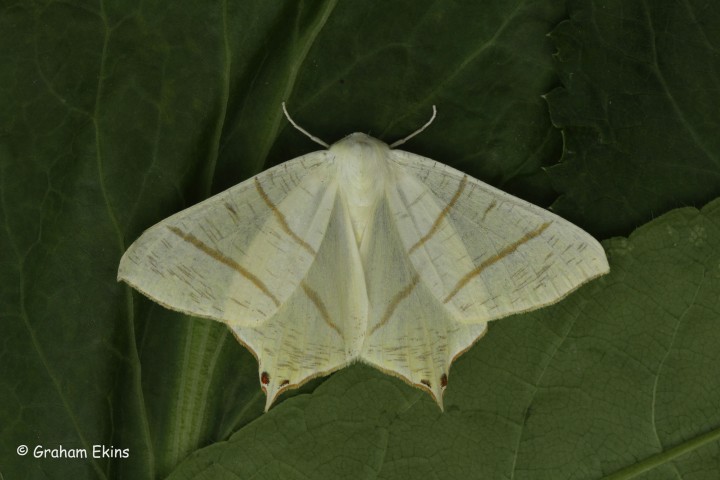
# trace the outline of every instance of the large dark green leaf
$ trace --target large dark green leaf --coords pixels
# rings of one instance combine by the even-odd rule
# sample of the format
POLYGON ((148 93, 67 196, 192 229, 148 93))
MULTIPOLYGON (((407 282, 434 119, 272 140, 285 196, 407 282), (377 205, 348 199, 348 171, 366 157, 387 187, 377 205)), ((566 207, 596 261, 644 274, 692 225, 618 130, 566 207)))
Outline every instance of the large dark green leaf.
POLYGON ((551 176, 564 194, 554 206, 561 215, 583 223, 602 236, 627 233, 638 225, 671 208, 686 205, 702 205, 720 194, 720 50, 720 10, 715 2, 696 1, 570 0, 570 19, 560 24, 550 35, 558 47, 558 69, 563 85, 547 96, 553 122, 564 131, 565 145, 562 164, 552 168, 551 176))
POLYGON ((121 252, 146 228, 163 218, 272 165, 317 148, 286 123, 279 106, 284 99, 298 122, 329 143, 355 130, 393 141, 427 121, 433 103, 440 113, 432 127, 403 148, 444 162, 545 207, 562 193, 559 211, 600 237, 606 232, 628 233, 634 225, 683 202, 705 202, 718 193, 716 123, 718 8, 712 4, 700 12, 688 4, 673 17, 674 1, 571 4, 569 24, 562 1, 353 2, 278 2, 254 0, 195 2, 25 2, 3 5, 0 15, 0 323, 0 471, 4 478, 121 478, 257 476, 261 478, 325 476, 345 471, 368 477, 591 478, 653 460, 661 465, 646 478, 717 478, 719 443, 701 436, 720 427, 718 373, 718 206, 675 212, 645 227, 629 240, 609 240, 613 272, 554 307, 493 324, 489 334, 458 362, 452 372, 443 415, 425 394, 368 367, 354 366, 287 396, 265 416, 255 361, 220 324, 171 313, 114 282, 121 252), (91 449, 95 444, 128 449, 129 458, 39 459, 15 454, 18 445, 91 449), (653 46, 681 115, 666 114, 670 95, 658 94, 641 54, 653 46), (564 164, 543 172, 561 156, 561 139, 541 98, 563 81, 548 99, 554 122, 565 129, 564 164), (618 108, 598 121, 603 88, 618 108), (634 40, 621 51, 605 40, 609 33, 634 40), (674 446, 693 452, 672 461, 674 446), (553 62, 552 30, 560 62, 553 62), (695 50, 688 39, 704 33, 695 50), (690 141, 679 125, 697 133, 690 141))

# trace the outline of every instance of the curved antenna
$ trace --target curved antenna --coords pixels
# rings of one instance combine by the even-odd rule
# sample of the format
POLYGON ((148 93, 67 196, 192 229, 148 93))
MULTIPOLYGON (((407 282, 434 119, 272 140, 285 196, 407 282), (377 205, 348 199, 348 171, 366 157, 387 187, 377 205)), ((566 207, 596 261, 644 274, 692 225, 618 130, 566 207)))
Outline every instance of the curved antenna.
POLYGON ((432 115, 429 121, 419 129, 409 135, 408 136, 389 145, 390 148, 394 148, 406 142, 426 129, 434 120, 436 116, 437 111, 435 105, 432 106, 433 111, 432 115))
POLYGON ((295 122, 290 116, 286 108, 285 102, 282 102, 282 108, 285 115, 288 120, 294 127, 305 135, 313 141, 325 147, 326 148, 330 148, 330 145, 318 138, 314 136, 298 125, 295 122))

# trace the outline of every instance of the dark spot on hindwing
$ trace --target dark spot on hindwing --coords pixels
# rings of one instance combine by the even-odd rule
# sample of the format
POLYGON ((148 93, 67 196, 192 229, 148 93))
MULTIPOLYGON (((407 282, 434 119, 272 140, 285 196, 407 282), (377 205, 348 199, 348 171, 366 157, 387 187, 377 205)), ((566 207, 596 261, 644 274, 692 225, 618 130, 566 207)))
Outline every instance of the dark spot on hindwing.
POLYGON ((290 381, 286 379, 286 380, 283 381, 280 385, 281 388, 286 386, 289 385, 290 381))
POLYGON ((441 386, 443 389, 447 387, 448 383, 448 379, 447 374, 443 373, 441 377, 440 378, 440 382, 441 386))
POLYGON ((420 380, 420 383, 428 387, 428 388, 432 388, 430 382, 428 380, 422 379, 424 380, 420 380))
POLYGON ((264 385, 268 385, 270 381, 270 377, 268 373, 269 372, 262 372, 261 375, 261 383, 264 385))

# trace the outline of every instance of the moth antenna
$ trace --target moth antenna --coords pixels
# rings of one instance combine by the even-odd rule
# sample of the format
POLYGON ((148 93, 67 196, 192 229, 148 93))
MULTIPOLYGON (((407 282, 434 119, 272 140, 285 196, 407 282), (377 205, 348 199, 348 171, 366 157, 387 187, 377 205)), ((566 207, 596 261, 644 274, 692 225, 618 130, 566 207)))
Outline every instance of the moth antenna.
POLYGON ((294 127, 305 135, 313 141, 327 148, 331 147, 329 144, 323 141, 317 137, 311 134, 297 124, 291 117, 288 112, 286 108, 285 102, 282 102, 282 108, 285 115, 288 120, 294 127))
POLYGON ((426 129, 434 120, 437 112, 435 104, 432 107, 433 112, 431 117, 428 122, 427 122, 419 129, 412 133, 406 137, 391 144, 389 148, 394 148, 398 146, 403 144, 426 129))

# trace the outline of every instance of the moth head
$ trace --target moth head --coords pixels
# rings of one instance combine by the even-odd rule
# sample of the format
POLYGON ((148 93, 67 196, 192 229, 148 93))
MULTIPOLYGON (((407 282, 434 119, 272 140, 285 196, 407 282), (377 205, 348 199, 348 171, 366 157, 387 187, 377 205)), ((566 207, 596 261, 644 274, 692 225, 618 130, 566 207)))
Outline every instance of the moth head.
POLYGON ((378 159, 385 159, 389 146, 382 141, 360 132, 356 132, 347 136, 330 146, 329 150, 338 158, 358 161, 378 159))

